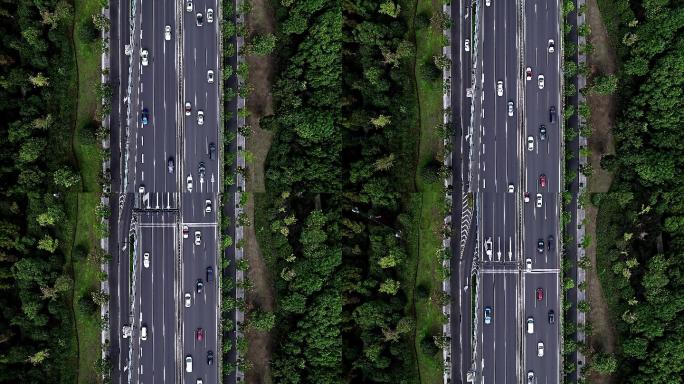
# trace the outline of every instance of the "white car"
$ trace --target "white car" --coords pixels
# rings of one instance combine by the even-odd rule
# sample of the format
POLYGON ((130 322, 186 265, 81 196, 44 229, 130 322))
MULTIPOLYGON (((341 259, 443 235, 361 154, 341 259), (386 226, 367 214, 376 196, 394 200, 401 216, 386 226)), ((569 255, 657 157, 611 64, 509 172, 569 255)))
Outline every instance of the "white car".
POLYGON ((486 0, 485 2, 486 6, 489 6, 487 7, 491 6, 491 0, 486 0))
POLYGON ((544 77, 541 73, 539 76, 538 74, 538 85, 539 89, 543 89, 544 87, 544 77))
POLYGON ((485 249, 486 255, 491 256, 493 247, 492 240, 493 239, 489 238, 485 241, 485 249))
POLYGON ((209 8, 208 10, 207 8, 206 18, 207 16, 207 21, 208 23, 212 23, 213 21, 213 9, 209 8))
POLYGON ((198 110, 197 115, 197 121, 198 125, 203 125, 204 123, 204 114, 202 110, 198 110))
POLYGON ((205 212, 207 213, 211 213, 212 211, 212 204, 211 200, 207 199, 206 201, 205 199, 205 212))
POLYGON ((149 268, 150 262, 150 256, 149 252, 145 252, 143 256, 143 265, 145 268, 149 268))
POLYGON ((527 320, 527 333, 529 334, 533 334, 534 332, 534 321, 533 317, 528 317, 527 320))
POLYGON ((192 358, 190 355, 187 355, 185 359, 185 371, 188 373, 192 373, 193 369, 193 365, 192 358))
POLYGON ((527 376, 527 384, 534 384, 534 372, 532 371, 528 371, 527 376))
POLYGON ((185 109, 184 111, 186 116, 190 116, 191 114, 192 108, 191 103, 190 101, 186 101, 185 105, 185 109))
POLYGON ((555 44, 553 39, 549 39, 548 42, 548 52, 550 53, 554 53, 555 51, 555 44))
POLYGON ((503 96, 503 82, 504 81, 501 80, 497 81, 497 96, 503 96))
POLYGON ((164 32, 164 37, 167 41, 171 40, 171 26, 166 24, 164 32))
POLYGON ((186 11, 188 12, 192 12, 193 10, 193 4, 192 0, 187 0, 186 3, 186 11))
POLYGON ((148 66, 149 62, 149 54, 147 49, 143 49, 141 52, 141 60, 142 66, 148 66))
POLYGON ((464 50, 467 52, 471 51, 470 50, 470 43, 469 39, 465 39, 464 46, 464 50))
POLYGON ((532 269, 532 260, 531 258, 527 258, 525 264, 526 262, 526 269, 527 271, 531 271, 532 269))
POLYGON ((199 378, 197 379, 196 380, 196 384, 203 384, 203 380, 199 378))
POLYGON ((144 341, 147 340, 147 327, 146 325, 142 325, 141 330, 141 334, 140 339, 144 341))
POLYGON ((191 175, 188 175, 186 179, 186 184, 188 192, 192 192, 193 186, 193 180, 191 175))
POLYGON ((199 231, 195 231, 194 236, 194 244, 198 246, 201 245, 201 232, 199 231))
POLYGON ((210 70, 207 71, 207 80, 210 84, 214 82, 214 71, 210 69, 210 70))
POLYGON ((186 292, 184 296, 184 304, 186 308, 187 308, 191 307, 192 303, 192 298, 190 293, 186 292))
POLYGON ((142 184, 140 185, 138 190, 139 194, 144 194, 145 192, 145 186, 142 184))
POLYGON ((514 193, 515 187, 514 189, 514 184, 512 183, 511 182, 508 186, 508 193, 514 193))
POLYGON ((528 80, 528 81, 532 79, 532 71, 531 67, 527 67, 526 70, 526 80, 528 80))
POLYGON ((513 101, 508 101, 507 106, 508 104, 508 116, 511 117, 513 116, 514 112, 514 106, 513 101))
POLYGON ((527 150, 529 151, 533 151, 534 149, 534 137, 531 135, 530 134, 527 138, 527 150))
POLYGON ((536 206, 537 208, 541 208, 543 203, 542 196, 542 194, 541 193, 537 193, 536 196, 536 206))
POLYGON ((539 341, 537 345, 537 353, 538 357, 543 357, 544 355, 544 346, 543 342, 539 341))

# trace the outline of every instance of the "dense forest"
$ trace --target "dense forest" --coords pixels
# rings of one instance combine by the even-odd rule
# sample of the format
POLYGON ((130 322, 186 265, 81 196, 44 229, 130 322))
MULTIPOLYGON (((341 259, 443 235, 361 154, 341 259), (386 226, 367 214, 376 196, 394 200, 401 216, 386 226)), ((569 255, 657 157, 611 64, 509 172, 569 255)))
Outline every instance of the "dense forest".
POLYGON ((346 382, 417 383, 412 334, 416 321, 405 313, 407 299, 400 283, 399 272, 407 252, 402 230, 407 220, 406 205, 411 185, 405 185, 407 166, 416 163, 407 134, 415 119, 415 102, 409 57, 413 56, 413 45, 405 40, 408 30, 405 20, 399 17, 399 5, 365 0, 342 2, 331 0, 308 0, 304 1, 283 1, 277 10, 279 75, 273 89, 276 105, 274 115, 262 119, 261 125, 275 133, 266 168, 269 230, 259 236, 276 277, 277 303, 273 376, 278 383, 333 383, 346 382))
POLYGON ((684 243, 684 181, 681 174, 684 164, 684 1, 633 1, 621 0, 601 3, 609 31, 614 36, 621 64, 619 75, 619 110, 615 128, 616 154, 603 157, 601 166, 614 172, 615 179, 609 194, 593 196, 600 208, 598 240, 599 273, 617 325, 621 347, 617 356, 616 374, 620 383, 684 383, 684 243))
POLYGON ((73 281, 65 267, 65 259, 59 239, 61 234, 59 226, 65 217, 63 197, 80 179, 70 166, 69 145, 74 119, 75 102, 71 96, 75 85, 75 65, 71 40, 72 9, 68 2, 55 0, 26 0, 0 2, 0 123, 0 383, 54 383, 73 380, 74 361, 65 361, 66 351, 72 349, 75 337, 67 299, 73 281))

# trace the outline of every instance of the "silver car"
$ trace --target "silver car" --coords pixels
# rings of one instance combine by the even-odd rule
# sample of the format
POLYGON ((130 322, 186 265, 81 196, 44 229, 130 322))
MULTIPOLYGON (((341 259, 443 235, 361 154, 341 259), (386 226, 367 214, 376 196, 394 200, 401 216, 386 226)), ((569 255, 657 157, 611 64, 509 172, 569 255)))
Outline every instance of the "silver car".
POLYGON ((497 81, 497 96, 503 96, 503 82, 504 81, 501 80, 497 81))
POLYGON ((205 201, 205 212, 207 213, 211 213, 212 211, 212 204, 211 200, 207 199, 205 201))
POLYGON ((508 116, 511 117, 513 116, 514 110, 514 105, 513 101, 509 101, 507 105, 508 105, 508 116))
POLYGON ((185 369, 187 373, 192 373, 193 369, 193 365, 192 358, 190 355, 187 355, 185 359, 185 369))
POLYGON ((538 357, 543 357, 544 355, 544 346, 543 342, 539 341, 537 345, 537 351, 538 357))
POLYGON ((527 139, 527 150, 529 151, 533 151, 534 149, 534 139, 532 135, 529 135, 527 139))
POLYGON ((148 66, 149 62, 149 53, 147 49, 143 49, 141 52, 141 60, 142 66, 148 66))
POLYGON ((201 232, 199 231, 195 231, 194 236, 194 244, 198 246, 201 245, 201 232))
POLYGON ((193 10, 193 4, 192 0, 187 0, 186 3, 186 11, 188 12, 192 12, 193 10))
POLYGON ((214 71, 210 69, 210 70, 207 71, 207 80, 210 84, 214 82, 214 71))
POLYGON ((149 252, 145 252, 143 256, 143 265, 145 268, 149 268, 150 262, 150 256, 149 252))
POLYGON ((542 194, 541 193, 537 193, 536 196, 536 206, 537 208, 541 208, 543 203, 542 196, 542 194))
POLYGON ((531 271, 532 269, 532 260, 531 258, 527 258, 526 261, 526 269, 527 271, 531 271))
POLYGON ((202 110, 198 110, 197 115, 197 121, 198 125, 203 125, 204 123, 204 114, 202 110))
POLYGON ((188 192, 192 192, 193 188, 193 179, 191 175, 188 175, 186 179, 186 185, 188 192))
POLYGON ((184 304, 186 308, 187 308, 191 307, 192 303, 192 297, 190 293, 186 292, 184 296, 184 304))
POLYGON ((544 75, 540 74, 539 76, 538 74, 538 87, 539 89, 543 89, 544 87, 544 75))
POLYGON ((214 13, 213 9, 209 8, 208 10, 207 8, 207 13, 206 15, 208 24, 209 23, 213 23, 213 13, 214 13))
POLYGON ((169 41, 171 38, 171 26, 166 24, 164 32, 164 36, 165 40, 169 41))

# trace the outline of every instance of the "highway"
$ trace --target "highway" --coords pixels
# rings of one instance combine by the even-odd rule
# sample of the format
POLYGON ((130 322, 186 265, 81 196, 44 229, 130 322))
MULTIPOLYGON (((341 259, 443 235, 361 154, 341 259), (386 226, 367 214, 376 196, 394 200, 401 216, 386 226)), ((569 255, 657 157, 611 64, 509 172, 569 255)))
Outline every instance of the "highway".
POLYGON ((560 330, 559 326, 560 302, 560 283, 559 279, 560 257, 559 251, 560 223, 560 193, 563 182, 561 173, 562 137, 559 121, 562 117, 560 98, 560 83, 561 77, 559 43, 559 1, 530 0, 525 2, 524 15, 524 66, 531 68, 531 80, 525 80, 525 141, 531 136, 534 149, 528 150, 526 141, 524 176, 525 190, 530 192, 531 200, 523 209, 524 256, 532 260, 532 268, 523 274, 524 296, 524 318, 533 317, 535 326, 533 334, 525 333, 523 353, 524 357, 524 373, 527 377, 531 371, 537 383, 560 383, 560 330), (535 197, 538 192, 542 197, 542 207, 537 209, 535 197), (556 109, 554 122, 550 122, 550 110, 552 106, 556 109), (538 345, 543 342, 544 356, 539 356, 538 345), (539 74, 544 76, 544 85, 540 90, 539 74), (540 178, 543 174, 546 178, 545 186, 541 187, 540 178), (549 52, 549 40, 553 40, 554 52, 549 52), (542 140, 541 125, 546 129, 546 137, 542 140), (541 253, 537 248, 539 240, 544 242, 541 253), (541 289, 543 297, 540 301, 536 292, 541 289), (553 325, 549 318, 549 313, 553 313, 553 325))
POLYGON ((520 290, 518 268, 520 259, 518 210, 521 203, 520 181, 521 142, 520 138, 519 77, 518 9, 515 2, 493 0, 490 6, 481 6, 481 32, 482 46, 479 64, 482 68, 481 83, 481 110, 474 129, 480 133, 480 145, 473 149, 479 151, 478 216, 481 257, 479 289, 480 311, 491 307, 492 315, 491 324, 485 324, 483 314, 479 315, 482 383, 517 383, 519 375, 518 347, 521 322, 518 313, 518 298, 520 290))

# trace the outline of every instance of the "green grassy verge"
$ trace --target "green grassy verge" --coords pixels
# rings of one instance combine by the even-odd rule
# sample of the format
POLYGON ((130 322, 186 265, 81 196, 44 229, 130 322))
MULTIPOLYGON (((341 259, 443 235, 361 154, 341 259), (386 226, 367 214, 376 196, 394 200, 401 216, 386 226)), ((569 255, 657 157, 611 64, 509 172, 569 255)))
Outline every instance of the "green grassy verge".
MULTIPOLYGON (((412 228, 408 237, 410 255, 402 275, 404 280, 403 285, 409 298, 407 306, 410 312, 415 312, 416 321, 415 346, 421 383, 442 383, 443 365, 441 353, 432 356, 424 353, 419 344, 425 335, 440 335, 443 318, 440 305, 427 298, 420 298, 414 294, 416 287, 422 286, 431 292, 430 297, 441 291, 441 276, 438 268, 440 264, 437 253, 441 245, 444 201, 442 191, 442 182, 427 183, 421 176, 424 166, 438 156, 441 151, 442 139, 435 127, 442 122, 442 80, 428 81, 420 73, 419 68, 421 64, 433 60, 434 55, 441 55, 442 43, 441 30, 428 27, 415 28, 416 57, 414 75, 417 92, 420 128, 418 141, 418 153, 414 183, 418 193, 414 194, 410 201, 410 210, 412 218, 412 228)), ((414 26, 415 15, 425 14, 430 16, 441 10, 441 2, 428 0, 413 0, 407 2, 405 7, 410 26, 414 26)))
POLYGON ((100 180, 99 182, 102 157, 101 150, 93 135, 91 124, 96 117, 99 104, 99 97, 96 90, 100 80, 100 42, 86 43, 79 38, 81 28, 92 20, 92 15, 100 13, 101 2, 97 0, 75 0, 74 5, 74 44, 76 59, 78 66, 78 85, 76 125, 72 141, 74 155, 78 164, 82 181, 81 193, 73 194, 67 198, 68 221, 74 229, 68 263, 73 267, 74 287, 72 297, 78 345, 77 352, 78 364, 75 368, 78 373, 78 383, 96 383, 101 381, 94 365, 101 355, 100 338, 100 320, 99 309, 94 312, 83 311, 78 304, 80 298, 100 289, 100 271, 99 264, 88 261, 85 257, 93 247, 99 246, 99 238, 97 232, 99 218, 96 214, 96 208, 99 203, 100 180))
POLYGON ((622 295, 620 287, 624 282, 622 279, 618 279, 612 270, 612 266, 617 256, 615 246, 622 234, 622 229, 618 226, 624 216, 623 211, 615 200, 608 197, 608 194, 601 194, 596 221, 596 265, 597 271, 605 299, 612 317, 619 318, 626 309, 621 307, 620 302, 622 295))

